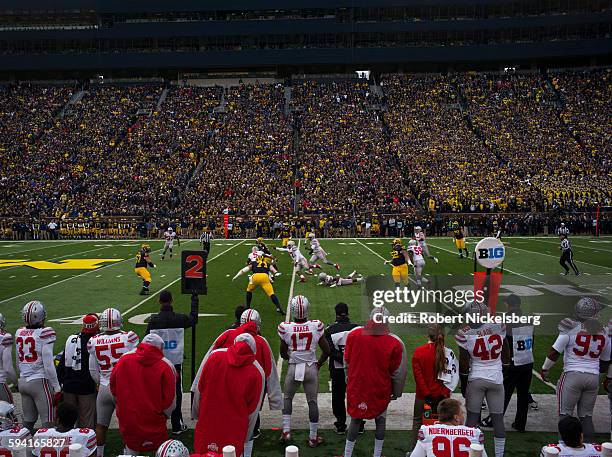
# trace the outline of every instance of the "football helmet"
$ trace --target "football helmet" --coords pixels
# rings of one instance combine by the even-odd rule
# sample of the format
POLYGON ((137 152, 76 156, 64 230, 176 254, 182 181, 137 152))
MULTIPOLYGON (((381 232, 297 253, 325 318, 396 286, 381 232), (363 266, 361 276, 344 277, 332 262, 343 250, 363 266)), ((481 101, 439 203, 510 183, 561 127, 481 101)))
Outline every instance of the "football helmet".
POLYGON ((315 237, 315 236, 314 232, 310 232, 308 235, 309 240, 310 239, 314 239, 315 237))
POLYGON ((151 252, 151 248, 149 244, 145 243, 144 242, 141 246, 141 249, 144 250, 145 253, 149 253, 151 252))
POLYGON ((394 238, 393 243, 394 247, 396 245, 401 245, 401 239, 399 238, 394 238))
POLYGON ((28 326, 32 326, 41 324, 46 320, 47 315, 45 307, 41 301, 34 300, 29 302, 23 307, 22 312, 22 316, 24 323, 28 326))
POLYGON ((159 447, 156 453, 155 457, 189 457, 190 455, 188 448, 179 440, 167 440, 159 447))
POLYGON ((0 330, 3 330, 6 326, 6 320, 4 316, 0 312, 0 330))
POLYGON ((414 228, 415 232, 419 232, 423 229, 419 226, 415 226, 414 228))
POLYGON ((253 246, 251 250, 252 252, 252 254, 254 254, 258 253, 259 250, 257 246, 253 246))
POLYGON ((17 418, 15 414, 15 406, 12 404, 5 401, 0 401, 0 431, 10 430, 10 429, 14 428, 17 423, 17 418))
POLYGON ((262 323, 260 314, 257 310, 253 309, 247 309, 241 314, 240 321, 241 325, 246 323, 252 321, 256 322, 258 330, 261 328, 261 323, 262 323))
POLYGON ((324 282, 326 280, 327 276, 328 275, 324 272, 320 272, 322 273, 319 273, 318 277, 319 281, 324 282))
POLYGON ((466 314, 470 314, 483 315, 487 314, 489 310, 487 304, 483 301, 474 300, 464 306, 464 310, 466 314))
POLYGON ((410 245, 408 246, 416 246, 418 244, 416 239, 412 238, 414 239, 410 239, 408 244, 410 245))
POLYGON ((306 297, 301 295, 297 295, 291 299, 291 309, 294 319, 307 319, 309 310, 309 302, 306 297))
POLYGON ((575 315, 577 319, 582 320, 586 320, 596 318, 601 309, 601 307, 595 299, 591 297, 583 297, 576 303, 575 308, 575 315))
POLYGON ((121 313, 117 309, 111 308, 106 308, 102 313, 99 319, 99 323, 100 331, 104 333, 105 332, 116 331, 122 329, 122 318, 121 313))
POLYGON ((289 240, 287 243, 287 248, 293 248, 295 246, 295 242, 293 240, 289 240))

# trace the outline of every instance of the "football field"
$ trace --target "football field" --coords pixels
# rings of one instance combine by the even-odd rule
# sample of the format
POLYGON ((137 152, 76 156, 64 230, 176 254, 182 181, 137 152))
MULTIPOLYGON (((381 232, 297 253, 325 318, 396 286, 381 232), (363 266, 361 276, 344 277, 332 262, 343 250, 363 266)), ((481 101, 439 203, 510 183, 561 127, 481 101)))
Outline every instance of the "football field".
MULTIPOLYGON (((26 302, 36 299, 46 304, 48 315, 47 325, 54 327, 58 335, 55 351, 59 353, 68 335, 79 330, 81 315, 114 306, 123 313, 124 328, 134 330, 142 339, 148 316, 159 310, 158 295, 161 290, 168 289, 173 292, 176 311, 189 312, 190 296, 180 294, 180 253, 182 249, 196 250, 200 247, 196 240, 183 240, 180 247, 175 246, 174 258, 159 259, 164 241, 149 241, 156 268, 150 269, 153 278, 150 296, 139 296, 141 281, 134 273, 135 256, 141 243, 136 240, 61 240, 53 241, 0 242, 0 311, 7 319, 8 331, 12 333, 21 325, 21 309, 26 302)), ((504 239, 506 251, 502 289, 523 295, 530 313, 540 314, 550 322, 558 322, 568 310, 561 304, 565 299, 575 304, 576 298, 567 295, 568 288, 595 290, 609 306, 612 293, 612 237, 572 237, 576 263, 582 274, 578 277, 560 275, 558 239, 554 237, 515 237, 504 239), (541 301, 530 301, 537 292, 541 301), (514 289, 503 289, 504 285, 514 285, 514 289)), ((248 278, 245 274, 235 281, 231 279, 244 264, 253 244, 253 240, 214 240, 207 266, 208 295, 200 297, 200 319, 197 328, 197 361, 198 365, 214 339, 234 321, 234 307, 244 303, 248 278)), ((361 284, 331 288, 320 286, 316 277, 308 276, 304 284, 291 276, 291 261, 285 252, 277 252, 279 276, 274 280, 274 288, 284 310, 292 295, 306 295, 311 303, 310 316, 327 324, 334 321, 334 305, 340 301, 349 304, 352 320, 362 322, 367 318, 363 305, 363 288, 361 284)), ((340 274, 347 275, 353 271, 366 277, 389 278, 391 268, 382 262, 389 257, 391 239, 360 239, 322 239, 321 243, 331 261, 341 264, 340 274)), ((440 260, 437 264, 428 258, 425 273, 429 284, 441 284, 458 278, 469 287, 474 269, 473 259, 460 259, 451 238, 428 238, 430 252, 440 260)), ((262 290, 255 290, 252 304, 263 316, 262 332, 278 355, 277 323, 287 318, 276 313, 273 306, 262 290)), ((535 341, 535 367, 540 367, 554 338, 551 332, 544 332, 535 341)), ((425 343, 424 332, 405 331, 400 327, 392 329, 405 340, 409 358, 414 348, 425 343)), ((531 393, 552 394, 562 363, 556 363, 549 385, 534 377, 531 393)), ((191 331, 187 331, 184 387, 189 388, 191 331)), ((329 372, 326 368, 321 370, 320 391, 329 391, 329 372)), ((414 380, 409 370, 405 391, 414 392, 414 380)), ((323 270, 330 274, 338 273, 332 266, 324 266, 323 270)), ((468 248, 472 251, 477 240, 467 238, 468 248)), ((270 240, 268 246, 280 246, 280 240, 270 240)), ((604 317, 608 321, 610 306, 605 307, 604 317)), ((453 338, 449 336, 446 343, 454 347, 453 338)), ((302 239, 300 249, 308 256, 302 239)))

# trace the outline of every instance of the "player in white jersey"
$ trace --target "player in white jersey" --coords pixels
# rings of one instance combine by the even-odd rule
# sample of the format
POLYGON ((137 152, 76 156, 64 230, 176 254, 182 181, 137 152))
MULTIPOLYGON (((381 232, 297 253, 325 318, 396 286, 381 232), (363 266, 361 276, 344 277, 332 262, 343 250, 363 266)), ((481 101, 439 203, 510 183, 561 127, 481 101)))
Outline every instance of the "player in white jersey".
POLYGON ((165 241, 163 254, 162 252, 161 256, 161 260, 164 260, 167 251, 169 250, 169 255, 171 259, 173 255, 173 250, 174 240, 177 240, 179 247, 180 245, 180 240, 178 236, 171 227, 167 227, 169 228, 163 234, 165 241))
POLYGON ((274 258, 270 255, 263 252, 257 246, 253 246, 247 258, 246 266, 239 270, 236 274, 232 279, 232 281, 236 280, 240 276, 251 271, 253 262, 257 262, 258 257, 263 257, 269 259, 271 262, 269 268, 270 272, 269 276, 272 283, 273 282, 273 278, 282 275, 278 272, 273 263, 274 258))
POLYGON ((550 444, 543 447, 540 456, 543 457, 548 457, 547 451, 553 448, 559 451, 558 457, 600 457, 602 454, 602 447, 598 444, 584 443, 584 437, 580 420, 572 416, 568 416, 561 419, 558 424, 558 428, 561 439, 560 443, 550 444))
POLYGON ((281 441, 291 441, 291 426, 292 402, 297 389, 303 384, 308 406, 310 428, 308 445, 315 448, 324 441, 318 434, 318 425, 319 413, 317 397, 318 393, 318 377, 319 369, 327 359, 330 353, 330 347, 324 336, 324 325, 320 320, 308 320, 309 302, 306 297, 299 295, 292 298, 291 303, 291 309, 294 320, 290 322, 281 322, 278 327, 278 333, 281 340, 280 349, 280 356, 289 362, 284 384, 283 427, 281 441), (322 354, 318 361, 316 355, 317 345, 321 348, 322 354))
MULTIPOLYGON (((422 425, 418 433, 418 441, 409 457, 467 457, 471 444, 477 444, 484 445, 484 434, 480 429, 463 425, 465 421, 465 413, 463 406, 459 400, 449 398, 441 401, 438 406, 438 422, 432 425, 422 425)), ((483 449, 482 457, 487 457, 486 451, 483 449)))
POLYGON ((30 430, 25 427, 20 426, 15 415, 15 406, 12 404, 4 401, 0 401, 0 457, 14 457, 10 449, 11 445, 14 445, 16 440, 27 440, 31 438, 30 430))
POLYGON ((74 428, 78 418, 78 410, 74 405, 67 403, 62 403, 58 405, 56 423, 54 427, 39 429, 34 436, 34 440, 46 444, 43 448, 34 448, 33 453, 34 457, 61 457, 68 456, 69 446, 73 444, 79 444, 82 446, 81 457, 90 457, 96 455, 96 435, 94 431, 88 428, 74 428))
POLYGON ((424 230, 419 226, 414 226, 414 237, 418 243, 422 250, 422 251, 427 257, 432 259, 435 263, 438 263, 438 259, 435 256, 431 255, 428 246, 426 242, 426 236, 424 230))
POLYGON ((294 273, 299 274, 300 282, 305 282, 305 277, 300 271, 305 270, 307 274, 313 275, 313 268, 322 268, 317 264, 310 264, 300 251, 298 247, 293 240, 289 240, 286 248, 282 248, 276 247, 275 249, 279 251, 283 251, 288 253, 292 260, 294 265, 294 273))
POLYGON ((8 381, 17 386, 17 377, 13 363, 12 354, 13 336, 5 330, 6 325, 6 321, 3 315, 0 313, 0 401, 4 401, 13 404, 13 399, 12 394, 8 386, 8 381))
POLYGON ((316 238, 314 232, 310 232, 308 235, 308 240, 310 243, 310 248, 309 250, 311 255, 310 262, 311 264, 319 260, 328 265, 334 266, 338 271, 340 268, 339 264, 334 263, 328 260, 326 251, 321 247, 320 242, 316 238))
POLYGON ((96 417, 97 455, 103 457, 107 431, 113 413, 115 409, 115 402, 109 387, 112 370, 122 355, 136 348, 139 342, 138 336, 132 331, 126 332, 121 330, 122 326, 121 312, 113 308, 108 308, 101 313, 99 320, 100 334, 91 338, 88 342, 89 362, 89 372, 95 383, 99 385, 96 403, 96 417))
POLYGON ((45 306, 40 302, 35 300, 26 304, 22 310, 22 316, 25 326, 18 329, 15 334, 16 357, 20 375, 18 382, 19 390, 21 394, 24 426, 32 431, 39 416, 43 427, 50 426, 54 420, 54 407, 61 391, 54 363, 54 355, 53 351, 56 334, 52 327, 44 327, 46 316, 45 306))
POLYGON ((411 259, 412 264, 414 269, 416 282, 419 287, 424 280, 423 276, 423 272, 425 265, 425 260, 423 256, 423 250, 422 248, 415 239, 411 239, 407 250, 411 259))
POLYGON ((602 307, 593 297, 580 298, 575 307, 574 317, 563 319, 559 325, 559 335, 551 348, 542 368, 542 376, 546 381, 550 369, 563 353, 563 370, 557 385, 557 393, 558 413, 560 418, 573 415, 576 407, 578 416, 582 424, 586 442, 592 442, 595 434, 592 417, 599 386, 599 373, 608 371, 611 352, 610 339, 606 331, 596 319, 602 307))
MULTIPOLYGON (((460 349, 460 376, 462 389, 465 393, 467 412, 466 426, 473 427, 479 423, 482 403, 486 399, 494 431, 495 457, 503 457, 505 445, 505 430, 503 421, 504 405, 504 390, 502 365, 509 365, 510 353, 504 325, 486 323, 482 324, 474 323, 464 327, 457 332, 456 341, 460 349)), ((483 302, 474 301, 469 305, 466 316, 474 319, 486 317, 489 311, 487 305, 483 302)))
POLYGON ((355 276, 356 271, 354 271, 346 277, 342 277, 339 275, 329 275, 324 272, 319 273, 318 277, 319 281, 319 285, 330 287, 330 288, 355 284, 361 282, 363 279, 362 275, 355 276))

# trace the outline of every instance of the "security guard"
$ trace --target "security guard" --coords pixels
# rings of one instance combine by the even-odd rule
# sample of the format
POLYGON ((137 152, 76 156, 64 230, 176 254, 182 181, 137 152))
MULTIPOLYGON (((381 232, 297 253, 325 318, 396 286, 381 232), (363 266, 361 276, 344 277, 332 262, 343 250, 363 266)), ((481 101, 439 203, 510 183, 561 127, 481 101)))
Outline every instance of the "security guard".
POLYGON ((182 398, 182 366, 184 358, 184 329, 189 328, 197 321, 198 317, 197 311, 193 309, 189 315, 181 313, 174 313, 172 305, 173 299, 170 291, 165 290, 160 293, 159 299, 160 307, 160 313, 151 315, 146 331, 146 334, 152 333, 160 336, 164 341, 164 355, 174 366, 177 372, 176 395, 176 406, 171 415, 172 434, 179 435, 186 431, 187 427, 183 422, 181 410, 182 398))

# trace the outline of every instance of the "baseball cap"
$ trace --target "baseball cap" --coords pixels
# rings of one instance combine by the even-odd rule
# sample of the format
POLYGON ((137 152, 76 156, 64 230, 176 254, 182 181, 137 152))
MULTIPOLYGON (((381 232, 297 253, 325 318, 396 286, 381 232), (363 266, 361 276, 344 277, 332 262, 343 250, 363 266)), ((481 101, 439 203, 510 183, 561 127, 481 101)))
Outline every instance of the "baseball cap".
POLYGON ((91 313, 84 316, 82 320, 82 332, 88 334, 95 334, 99 332, 99 320, 97 314, 91 313))

